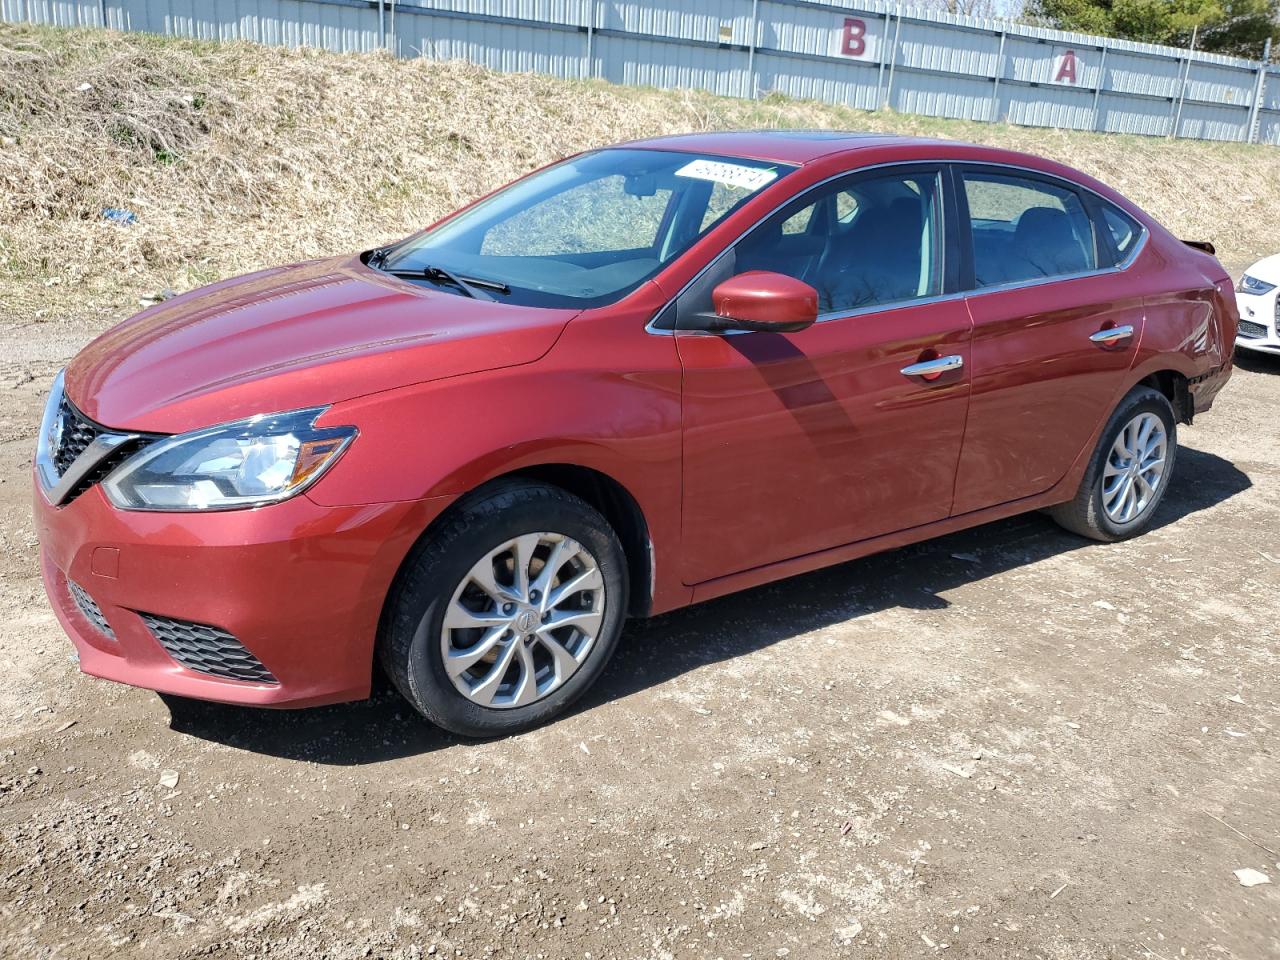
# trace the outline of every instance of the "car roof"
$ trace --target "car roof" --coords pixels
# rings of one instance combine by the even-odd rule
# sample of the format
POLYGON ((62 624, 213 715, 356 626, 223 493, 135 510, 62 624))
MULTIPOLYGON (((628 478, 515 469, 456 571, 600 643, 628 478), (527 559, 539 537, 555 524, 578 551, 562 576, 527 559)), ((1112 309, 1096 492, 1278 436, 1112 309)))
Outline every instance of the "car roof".
POLYGON ((682 134, 643 139, 619 145, 631 148, 676 150, 792 164, 803 164, 825 157, 873 147, 916 146, 935 143, 939 148, 957 146, 958 142, 888 134, 817 129, 763 129, 682 134))
MULTIPOLYGON (((899 161, 991 163, 1036 171, 1059 177, 1090 190, 1136 215, 1142 212, 1136 206, 1105 184, 1082 172, 1049 158, 1003 148, 960 141, 865 132, 822 130, 764 129, 682 134, 635 141, 618 146, 630 148, 680 151, 795 165, 799 166, 840 157, 839 166, 852 170, 861 165, 859 155, 866 154, 866 162, 876 164, 899 161)), ((1143 213, 1140 218, 1149 226, 1154 223, 1143 213)))

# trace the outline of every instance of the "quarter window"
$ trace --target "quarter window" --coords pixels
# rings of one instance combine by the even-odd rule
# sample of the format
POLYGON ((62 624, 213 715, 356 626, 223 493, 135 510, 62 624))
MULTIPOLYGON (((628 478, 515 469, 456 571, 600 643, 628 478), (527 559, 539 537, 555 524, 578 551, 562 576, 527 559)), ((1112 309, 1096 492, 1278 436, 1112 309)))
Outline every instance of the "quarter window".
POLYGON ((1102 205, 1102 219, 1112 238, 1119 262, 1123 263, 1134 250, 1141 234, 1141 227, 1129 216, 1110 204, 1102 205))
POLYGON ((963 178, 969 210, 976 286, 981 287, 1083 273, 1099 267, 1091 221, 1076 191, 1034 179, 1008 175, 965 172, 963 178))

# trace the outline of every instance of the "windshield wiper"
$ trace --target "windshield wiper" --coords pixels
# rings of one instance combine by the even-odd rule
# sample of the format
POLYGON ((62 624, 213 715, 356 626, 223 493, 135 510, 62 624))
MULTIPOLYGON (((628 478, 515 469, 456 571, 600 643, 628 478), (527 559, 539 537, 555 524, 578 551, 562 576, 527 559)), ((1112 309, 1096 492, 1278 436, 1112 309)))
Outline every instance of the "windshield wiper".
POLYGON ((449 283, 463 291, 473 298, 491 301, 497 300, 488 290, 490 289, 509 294, 509 289, 506 284, 497 281, 461 276, 438 266, 430 266, 423 268, 422 273, 427 279, 437 282, 443 281, 449 283))
POLYGON ((425 279, 434 283, 451 285, 468 297, 489 301, 497 300, 488 290, 493 290, 505 294, 510 292, 509 285, 500 281, 458 275, 440 266, 429 266, 418 269, 387 269, 379 266, 383 259, 370 256, 369 264, 394 276, 410 279, 425 279))

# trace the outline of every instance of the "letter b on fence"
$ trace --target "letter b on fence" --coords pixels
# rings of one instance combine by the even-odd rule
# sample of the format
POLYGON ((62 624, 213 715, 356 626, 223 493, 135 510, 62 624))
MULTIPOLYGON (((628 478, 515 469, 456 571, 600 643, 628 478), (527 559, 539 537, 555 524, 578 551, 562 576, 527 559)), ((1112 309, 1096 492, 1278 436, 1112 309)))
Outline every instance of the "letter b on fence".
POLYGON ((841 55, 851 57, 860 57, 866 52, 866 25, 864 21, 858 18, 846 17, 843 22, 841 37, 841 55))

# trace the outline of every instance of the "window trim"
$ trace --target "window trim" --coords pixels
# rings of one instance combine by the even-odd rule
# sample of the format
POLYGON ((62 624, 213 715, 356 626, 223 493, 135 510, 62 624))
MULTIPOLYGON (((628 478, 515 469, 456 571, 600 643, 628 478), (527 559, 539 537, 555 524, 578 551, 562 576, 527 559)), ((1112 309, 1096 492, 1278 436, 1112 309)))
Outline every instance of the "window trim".
POLYGON ((1088 186, 1055 174, 1016 164, 993 161, 943 159, 890 161, 836 173, 783 200, 741 232, 656 310, 644 327, 646 333, 656 336, 695 335, 722 336, 748 332, 739 330, 705 331, 655 326, 668 311, 673 311, 677 301, 747 235, 793 201, 840 178, 898 167, 940 168, 944 184, 942 205, 944 252, 956 269, 954 273, 944 270, 944 292, 939 296, 870 306, 837 315, 820 316, 818 322, 914 306, 968 298, 989 293, 1123 272, 1130 268, 1143 251, 1150 237, 1150 231, 1145 223, 1088 186), (1012 171, 1074 190, 1083 195, 1097 236, 1098 228, 1088 201, 1115 206, 1137 223, 1140 235, 1131 252, 1124 260, 1110 266, 1074 274, 1012 282, 995 286, 978 288, 965 278, 972 276, 971 232, 960 230, 960 224, 968 219, 968 208, 960 173, 966 168, 1012 171))
MULTIPOLYGON (((1004 171, 1015 171, 1017 175, 1026 179, 1042 181, 1059 188, 1073 191, 1079 198, 1094 231, 1095 257, 1101 252, 1096 249, 1105 227, 1101 222, 1100 204, 1115 206, 1138 225, 1139 236, 1128 256, 1113 264, 1067 274, 1013 281, 987 286, 977 286, 975 281, 972 230, 961 230, 959 239, 962 268, 962 289, 965 296, 970 297, 1122 272, 1130 268, 1147 244, 1150 232, 1144 223, 1087 186, 1057 175, 1012 164, 980 161, 951 161, 950 166, 954 184, 953 196, 956 206, 956 220, 962 223, 971 222, 963 178, 965 171, 1010 176, 1004 171)), ((1105 240, 1108 253, 1116 254, 1109 236, 1105 240)))
POLYGON ((737 247, 746 237, 789 206, 838 181, 873 178, 887 171, 902 168, 904 172, 933 173, 937 180, 936 209, 941 222, 939 251, 941 258, 939 274, 941 292, 932 296, 889 301, 841 311, 830 311, 819 315, 815 322, 819 323, 958 299, 966 294, 960 287, 962 261, 957 254, 959 225, 953 213, 954 205, 952 178, 948 169, 949 161, 913 159, 876 164, 836 173, 785 199, 746 228, 730 242, 655 312, 645 326, 645 332, 654 335, 695 335, 724 336, 752 332, 738 329, 715 330, 681 329, 676 326, 678 314, 673 311, 670 328, 656 325, 669 311, 677 310, 677 301, 737 247))

